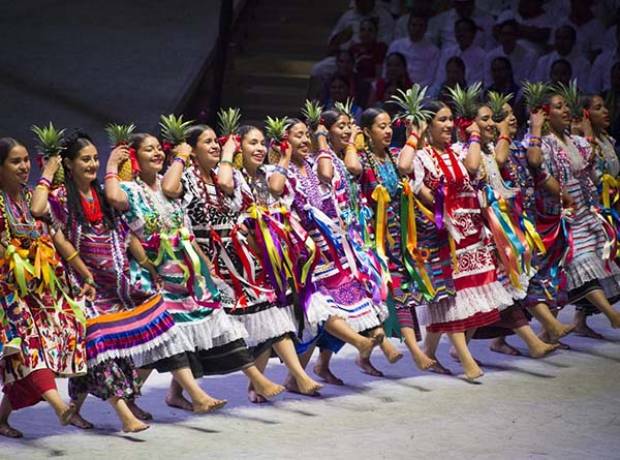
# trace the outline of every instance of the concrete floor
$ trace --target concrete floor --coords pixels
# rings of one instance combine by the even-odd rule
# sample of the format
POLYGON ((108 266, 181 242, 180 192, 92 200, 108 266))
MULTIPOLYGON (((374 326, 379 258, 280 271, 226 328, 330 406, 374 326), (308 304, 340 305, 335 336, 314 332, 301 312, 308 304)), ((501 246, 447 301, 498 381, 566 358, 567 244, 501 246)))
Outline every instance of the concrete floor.
MULTIPOLYGON (((382 379, 369 377, 358 372, 352 360, 354 353, 348 346, 334 359, 333 370, 348 383, 343 387, 326 386, 320 399, 284 394, 273 403, 259 406, 249 404, 245 398, 245 378, 239 374, 202 380, 203 387, 216 397, 229 399, 229 405, 215 415, 196 416, 168 408, 162 403, 169 378, 165 375, 154 375, 147 385, 140 405, 153 412, 156 421, 148 431, 132 436, 122 434, 109 406, 90 397, 83 414, 97 425, 97 430, 88 432, 59 426, 49 408, 43 404, 14 414, 12 424, 27 433, 23 440, 0 439, 0 458, 13 460, 57 457, 99 459, 190 459, 194 458, 329 459, 473 458, 620 459, 620 331, 611 330, 603 317, 592 319, 592 325, 607 337, 607 342, 570 336, 566 340, 573 350, 558 352, 542 361, 487 352, 488 341, 473 342, 473 353, 483 362, 486 373, 480 385, 471 385, 459 379, 419 373, 407 357, 392 367, 378 353, 373 360, 387 375, 382 379)), ((267 374, 278 382, 284 377, 284 368, 272 359, 267 374)), ((447 356, 448 344, 442 344, 439 359, 454 370, 459 369, 447 356)), ((561 314, 567 321, 573 313, 571 309, 561 314)), ((516 338, 510 338, 511 342, 523 348, 516 338)))

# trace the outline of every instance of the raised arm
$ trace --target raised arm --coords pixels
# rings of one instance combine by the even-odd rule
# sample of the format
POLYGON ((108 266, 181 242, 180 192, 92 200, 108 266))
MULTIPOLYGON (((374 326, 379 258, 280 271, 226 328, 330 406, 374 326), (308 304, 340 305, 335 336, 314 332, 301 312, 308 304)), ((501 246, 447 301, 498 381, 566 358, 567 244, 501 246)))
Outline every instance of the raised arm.
POLYGON ((179 198, 182 194, 183 190, 181 181, 183 173, 192 151, 191 146, 185 142, 175 147, 173 150, 175 157, 165 174, 162 180, 161 186, 164 194, 169 198, 174 199, 179 198))
POLYGON ((480 127, 474 122, 467 128, 467 132, 469 135, 469 143, 467 155, 464 160, 464 164, 468 172, 472 175, 478 174, 477 173, 481 163, 480 127))
POLYGON ((530 114, 530 138, 527 150, 527 155, 528 165, 535 170, 541 168, 543 163, 543 156, 541 148, 542 146, 542 128, 546 119, 546 113, 541 109, 530 114))
POLYGON ((323 183, 330 184, 332 183, 334 172, 333 160, 327 140, 328 131, 324 125, 319 124, 315 132, 316 139, 319 149, 319 154, 317 157, 318 162, 317 169, 317 173, 319 178, 323 183))
POLYGON ((284 193, 285 187, 287 180, 286 172, 290 163, 292 152, 292 148, 289 144, 285 152, 281 152, 281 156, 279 161, 277 165, 279 170, 275 171, 268 180, 268 187, 270 192, 275 196, 280 196, 284 193))
POLYGON ((39 183, 36 187, 32 195, 31 205, 30 206, 32 215, 36 217, 42 217, 46 212, 48 205, 48 199, 50 190, 49 186, 52 182, 55 174, 61 164, 61 159, 60 155, 50 156, 45 165, 39 183))
POLYGON ((113 149, 109 157, 106 168, 105 183, 105 195, 107 200, 112 207, 120 211, 127 211, 129 208, 129 203, 127 195, 120 186, 120 182, 118 174, 119 165, 129 159, 129 147, 122 145, 113 149))
POLYGON ((232 195, 234 192, 235 186, 233 170, 234 166, 233 159, 235 154, 240 148, 234 135, 230 135, 223 147, 218 172, 218 185, 223 192, 228 195, 232 195))
POLYGON ((504 120, 497 125, 498 129, 499 135, 496 142, 495 149, 495 159, 500 169, 504 166, 508 159, 510 154, 510 147, 512 140, 510 137, 510 132, 508 122, 508 116, 504 120))
POLYGON ((414 161, 416 150, 422 147, 420 140, 420 134, 426 130, 426 124, 425 124, 419 128, 415 126, 408 127, 408 135, 407 140, 399 155, 398 168, 400 174, 407 175, 414 171, 414 161))

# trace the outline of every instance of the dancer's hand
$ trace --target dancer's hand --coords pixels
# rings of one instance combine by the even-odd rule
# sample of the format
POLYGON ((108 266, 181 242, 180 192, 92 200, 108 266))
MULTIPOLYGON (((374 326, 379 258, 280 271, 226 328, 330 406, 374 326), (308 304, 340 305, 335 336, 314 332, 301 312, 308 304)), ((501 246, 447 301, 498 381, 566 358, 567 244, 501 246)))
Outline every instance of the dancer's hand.
POLYGON ((90 284, 85 284, 81 290, 79 294, 80 297, 84 297, 90 301, 94 301, 96 297, 96 290, 94 286, 90 284))
POLYGON ((230 135, 224 144, 222 148, 222 158, 226 158, 234 156, 235 153, 239 150, 239 146, 237 145, 236 136, 234 135, 230 135))
POLYGON ((129 147, 126 145, 119 145, 112 150, 108 159, 107 165, 110 167, 111 166, 116 170, 118 170, 119 166, 125 161, 129 159, 129 147))
POLYGON ((466 133, 470 136, 474 134, 479 136, 481 133, 480 127, 479 126, 476 122, 472 122, 466 129, 466 133))
POLYGON ((60 167, 62 162, 62 158, 58 155, 53 155, 48 158, 45 163, 42 173, 42 177, 50 180, 51 181, 56 173, 60 167))
POLYGON ((541 133, 543 125, 547 118, 547 115, 543 109, 538 109, 530 114, 529 123, 532 134, 537 135, 541 133))
POLYGON ((190 156, 192 153, 192 147, 188 144, 185 142, 182 143, 174 147, 173 151, 172 151, 175 156, 175 157, 179 157, 184 159, 187 160, 190 156))

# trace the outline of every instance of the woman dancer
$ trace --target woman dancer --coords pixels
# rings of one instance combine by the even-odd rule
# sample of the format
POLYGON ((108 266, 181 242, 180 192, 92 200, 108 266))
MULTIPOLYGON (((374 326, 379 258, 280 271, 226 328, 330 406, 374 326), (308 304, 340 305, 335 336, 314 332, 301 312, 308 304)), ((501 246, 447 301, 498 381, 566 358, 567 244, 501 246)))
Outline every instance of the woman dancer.
MULTIPOLYGON (((382 341, 384 337, 377 327, 380 323, 375 306, 367 296, 364 286, 354 277, 351 265, 342 262, 343 255, 339 245, 347 244, 342 237, 341 229, 335 227, 332 219, 337 218, 337 213, 330 193, 326 194, 322 193, 318 176, 309 162, 311 149, 307 126, 301 120, 291 120, 287 129, 289 146, 281 154, 278 166, 267 172, 267 181, 270 192, 279 197, 297 216, 321 252, 321 257, 312 275, 312 287, 305 308, 309 341, 304 344, 301 362, 305 366, 310 358, 321 329, 337 338, 354 346, 359 352, 359 363, 367 362, 373 348, 382 341), (370 338, 360 335, 358 331, 371 330, 370 338)), ((290 375, 286 386, 295 392, 292 380, 290 375)))
MULTIPOLYGON (((222 307, 223 303, 234 302, 225 284, 211 276, 212 264, 201 250, 188 228, 186 216, 180 202, 167 199, 162 191, 160 173, 163 167, 165 156, 158 139, 148 134, 133 134, 128 146, 120 146, 113 150, 108 161, 105 189, 107 198, 112 206, 124 214, 131 229, 141 242, 162 281, 162 293, 167 307, 181 331, 187 347, 185 353, 158 362, 153 365, 160 373, 190 366, 195 378, 208 373, 224 373, 242 370, 251 381, 257 393, 268 399, 282 392, 284 388, 266 379, 255 366, 243 339, 246 333, 241 325, 230 320, 222 307), (129 158, 129 148, 134 150, 140 170, 135 180, 130 182, 118 182, 118 165, 129 158)), ((169 406, 197 412, 206 412, 222 406, 226 402, 210 399, 206 403, 204 392, 197 396, 193 393, 200 387, 192 380, 196 388, 174 378, 166 401, 169 406), (186 391, 192 399, 191 403, 184 398, 179 387, 186 391)), ((191 148, 188 144, 181 144, 175 153, 189 156, 191 148)))
POLYGON ((494 122, 492 109, 483 103, 478 109, 474 122, 480 130, 481 152, 481 167, 476 178, 477 186, 482 191, 486 224, 490 228, 495 240, 496 249, 505 251, 499 258, 502 262, 499 275, 516 303, 500 312, 500 321, 477 330, 473 338, 482 339, 495 338, 491 345, 491 351, 512 355, 520 355, 519 351, 504 340, 505 336, 514 332, 526 343, 530 356, 534 358, 540 358, 556 349, 557 345, 547 344, 538 337, 529 325, 529 321, 524 311, 523 299, 528 295, 530 279, 535 271, 530 267, 531 250, 520 227, 521 216, 516 212, 521 198, 521 190, 518 183, 508 184, 504 182, 499 169, 507 164, 510 151, 509 122, 516 121, 511 109, 505 113, 505 118, 499 123, 494 122), (502 211, 503 202, 508 204, 510 210, 502 211), (496 140, 496 128, 500 134, 496 140))
MULTIPOLYGON (((173 320, 148 280, 133 282, 129 279, 130 265, 127 255, 128 248, 136 260, 144 260, 146 256, 141 246, 103 199, 103 189, 97 182, 96 174, 99 168, 98 151, 87 134, 76 132, 64 141, 61 153, 65 173, 64 184, 51 191, 46 186, 38 186, 33 194, 32 211, 35 216, 49 215, 57 233, 56 246, 64 258, 71 279, 77 286, 92 280, 96 286, 96 296, 87 306, 85 313, 87 319, 86 346, 89 366, 87 376, 69 379, 69 393, 78 410, 71 423, 79 428, 88 429, 94 426, 79 415, 79 411, 88 393, 109 402, 118 414, 125 432, 139 432, 149 427, 138 419, 147 420, 153 417, 135 404, 135 399, 140 393, 140 380, 136 364, 150 364, 163 356, 183 352, 182 347, 175 343, 176 330, 173 320)), ((44 169, 39 184, 51 182, 60 163, 51 159, 44 169)))
MULTIPOLYGON (((0 434, 9 437, 23 437, 22 433, 9 425, 8 418, 12 411, 31 406, 44 399, 52 406, 62 425, 68 425, 76 409, 63 401, 56 387, 55 377, 71 377, 86 373, 86 354, 84 344, 84 329, 81 308, 73 299, 47 227, 42 221, 34 218, 30 211, 31 191, 27 185, 30 172, 30 160, 26 148, 13 138, 1 138, 0 144, 0 251, 2 258, 0 269, 0 290, 1 314, 0 343, 2 347, 1 366, 4 395, 0 404, 0 434)), ((80 295, 94 296, 93 282, 85 284, 80 295)))
MULTIPOLYGON (((417 342, 421 337, 415 309, 422 300, 418 291, 412 287, 412 282, 403 264, 401 253, 401 236, 399 202, 402 190, 395 156, 396 152, 389 149, 393 134, 390 115, 382 109, 369 108, 362 115, 361 127, 366 139, 367 148, 362 157, 363 172, 358 178, 363 193, 374 210, 372 225, 375 237, 376 252, 383 260, 391 275, 391 282, 388 302, 393 302, 398 326, 394 332, 402 337, 418 368, 422 370, 427 370, 435 365, 436 361, 425 354, 420 348, 417 342)), ((414 152, 412 145, 415 140, 409 139, 401 152, 414 152)))
MULTIPOLYGON (((608 300, 620 294, 620 271, 613 259, 612 250, 612 240, 616 230, 591 208, 598 201, 593 192, 592 173, 592 148, 585 138, 568 134, 571 122, 570 110, 561 94, 553 94, 550 99, 548 120, 549 124, 549 133, 543 136, 541 142, 542 163, 547 172, 557 181, 557 194, 546 193, 544 197, 545 212, 558 215, 563 210, 557 196, 568 197, 573 210, 568 222, 572 240, 564 269, 566 277, 569 303, 574 303, 584 298, 608 318, 613 328, 620 328, 620 312, 615 311, 608 300)), ((581 129, 586 136, 592 136, 592 128, 589 120, 583 116, 581 129)))
MULTIPOLYGON (((430 209, 435 208, 436 201, 443 200, 443 205, 438 209, 441 220, 435 222, 438 230, 425 243, 425 247, 438 249, 436 256, 431 252, 431 259, 438 257, 439 268, 433 271, 441 274, 438 278, 448 287, 446 291, 454 290, 456 295, 447 295, 422 307, 422 316, 427 327, 426 348, 428 356, 435 358, 441 334, 447 333, 463 366, 465 378, 471 382, 484 374, 468 349, 466 335, 470 336, 479 327, 492 324, 499 320, 499 309, 512 304, 512 298, 497 277, 497 265, 489 240, 485 235, 479 202, 472 178, 477 174, 481 164, 480 130, 476 122, 467 127, 468 141, 458 157, 451 145, 454 122, 451 109, 443 102, 431 101, 425 107, 432 115, 430 123, 423 133, 426 143, 425 147, 416 152, 412 149, 403 152, 399 164, 402 171, 409 173, 414 172, 415 182, 414 190, 422 202, 430 209)), ((436 370, 445 373, 450 372, 438 364, 436 370)), ((416 142, 420 135, 414 132, 412 141, 416 142)))
MULTIPOLYGON (((256 130, 244 127, 239 147, 234 136, 230 136, 221 150, 214 130, 204 124, 189 129, 187 141, 192 148, 192 156, 188 158, 178 155, 162 180, 162 189, 167 196, 174 199, 182 197, 197 241, 202 249, 212 260, 217 261, 216 271, 235 291, 236 302, 233 308, 226 309, 229 315, 242 323, 248 332, 247 343, 253 353, 257 367, 262 373, 265 369, 273 349, 291 372, 299 389, 302 394, 315 394, 322 386, 311 379, 305 372, 299 361, 292 338, 296 331, 292 296, 287 297, 288 304, 282 307, 278 304, 274 290, 269 285, 261 272, 260 265, 247 241, 252 239, 245 226, 238 224, 240 216, 253 205, 266 206, 274 205, 276 200, 272 199, 267 202, 257 202, 242 172, 234 167, 232 159, 240 146, 244 163, 251 160, 256 151, 249 141, 256 130), (191 163, 185 168, 186 161, 191 163)), ((263 398, 250 386, 249 397, 252 402, 264 402, 263 398)), ((258 143, 258 150, 265 154, 264 141, 258 143)))
MULTIPOLYGON (((615 149, 616 140, 609 135, 610 120, 609 111, 602 96, 596 96, 583 97, 582 106, 591 124, 593 133, 591 143, 594 155, 592 173, 592 179, 599 192, 601 210, 610 224, 615 227, 617 233, 620 226, 618 215, 618 194, 620 190, 620 183, 618 179, 620 172, 620 161, 615 149)), ((597 339, 604 337, 592 329, 587 323, 587 317, 599 311, 586 299, 575 301, 576 309, 574 321, 576 334, 597 339)), ((610 300, 610 304, 614 304, 618 299, 615 297, 610 300)))

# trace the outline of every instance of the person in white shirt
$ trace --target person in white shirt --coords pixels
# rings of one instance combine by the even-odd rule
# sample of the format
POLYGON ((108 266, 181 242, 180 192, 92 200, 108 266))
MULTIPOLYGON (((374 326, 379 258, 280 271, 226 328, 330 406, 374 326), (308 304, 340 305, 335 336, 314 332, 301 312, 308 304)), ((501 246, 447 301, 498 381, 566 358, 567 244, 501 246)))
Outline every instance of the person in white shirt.
POLYGON ((550 71, 548 81, 552 84, 556 84, 560 83, 566 86, 568 86, 573 77, 573 70, 570 62, 565 59, 561 58, 552 63, 550 71))
POLYGON ((477 7, 475 0, 454 0, 452 8, 434 17, 429 21, 428 30, 428 37, 434 44, 443 49, 447 47, 456 45, 455 30, 454 25, 457 20, 461 18, 470 18, 478 27, 479 31, 476 35, 475 44, 484 49, 491 49, 495 43, 493 36, 493 31, 494 21, 493 17, 477 7))
MULTIPOLYGON (((406 38, 408 35, 408 24, 410 15, 411 7, 410 7, 396 20, 395 24, 394 35, 393 39, 406 38)), ((415 2, 416 8, 422 8, 429 12, 429 23, 436 14, 435 6, 436 0, 416 0, 415 2)), ((427 29, 426 38, 429 38, 429 33, 427 29)))
POLYGON ((430 86, 433 82, 440 53, 438 48, 425 38, 428 22, 428 17, 425 11, 421 10, 415 10, 411 13, 408 26, 409 34, 407 38, 398 39, 391 43, 388 49, 387 55, 396 52, 403 54, 407 61, 407 69, 412 82, 420 84, 424 86, 430 86))
POLYGON ((525 80, 530 80, 536 63, 536 54, 517 41, 519 25, 513 20, 509 20, 499 25, 499 39, 500 45, 488 53, 485 65, 485 80, 488 86, 491 82, 491 63, 495 57, 503 56, 509 59, 513 70, 516 83, 519 84, 525 80))
POLYGON ((516 11, 507 11, 498 16, 497 21, 498 27, 508 21, 515 21, 517 24, 517 35, 519 39, 519 43, 524 46, 538 56, 544 53, 551 37, 551 31, 557 21, 557 12, 551 10, 547 11, 543 5, 542 0, 519 0, 516 11))
POLYGON ((554 35, 555 39, 554 46, 555 50, 543 56, 538 62, 533 79, 537 81, 548 81, 552 64, 559 59, 564 59, 569 62, 572 68, 573 77, 577 79, 578 85, 583 91, 589 91, 590 87, 589 77, 590 63, 580 52, 576 45, 576 31, 571 25, 563 25, 555 30, 554 35))
POLYGON ((377 41, 388 44, 392 41, 394 28, 394 20, 389 12, 381 6, 376 5, 375 0, 355 0, 355 7, 350 9, 341 16, 330 36, 329 41, 329 45, 330 51, 334 52, 340 49, 347 49, 354 43, 359 43, 359 36, 360 26, 363 20, 372 18, 376 18, 377 26, 377 41))
POLYGON ((480 81, 484 82, 484 70, 486 55, 485 51, 474 43, 477 32, 477 27, 474 21, 469 18, 459 18, 455 24, 455 35, 457 42, 457 46, 448 46, 442 50, 435 78, 435 85, 441 85, 446 79, 446 64, 450 58, 456 56, 461 58, 465 65, 465 80, 470 84, 480 81))
POLYGON ((620 28, 616 27, 616 46, 612 49, 605 50, 594 60, 590 74, 590 90, 595 94, 600 94, 611 87, 611 70, 616 62, 620 61, 620 28))
POLYGON ((595 16, 592 10, 592 2, 589 0, 570 0, 571 10, 565 22, 575 28, 577 35, 576 45, 582 55, 592 62, 598 54, 602 51, 605 27, 595 16))
POLYGON ((382 5, 376 5, 375 0, 355 0, 354 6, 342 15, 330 35, 328 45, 330 55, 317 63, 312 68, 310 74, 311 78, 309 94, 313 93, 321 86, 321 82, 329 79, 336 69, 336 53, 340 50, 348 50, 353 43, 359 43, 360 25, 364 19, 376 19, 377 27, 377 41, 389 44, 393 38, 394 20, 389 12, 382 5))

